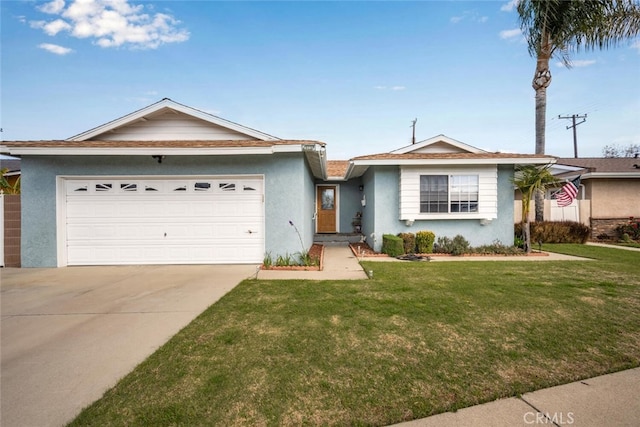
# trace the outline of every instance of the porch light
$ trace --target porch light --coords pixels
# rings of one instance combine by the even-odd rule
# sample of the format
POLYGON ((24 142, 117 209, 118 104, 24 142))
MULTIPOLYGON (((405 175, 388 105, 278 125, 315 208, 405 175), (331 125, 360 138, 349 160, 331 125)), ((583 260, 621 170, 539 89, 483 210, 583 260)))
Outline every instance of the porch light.
POLYGON ((165 158, 165 156, 163 155, 152 155, 151 157, 156 160, 157 160, 158 163, 162 163, 162 162, 165 158))
POLYGON ((405 225, 408 227, 412 226, 414 224, 414 220, 412 219, 408 219, 405 221, 405 225))
POLYGON ((491 224, 492 220, 493 219, 489 219, 487 218, 485 219, 481 219, 480 222, 481 225, 484 226, 491 224))

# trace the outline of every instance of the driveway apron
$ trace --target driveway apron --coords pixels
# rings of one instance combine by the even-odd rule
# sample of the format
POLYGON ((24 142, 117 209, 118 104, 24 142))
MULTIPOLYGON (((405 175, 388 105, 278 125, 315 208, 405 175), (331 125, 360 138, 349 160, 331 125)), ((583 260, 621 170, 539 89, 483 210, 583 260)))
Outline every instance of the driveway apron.
POLYGON ((256 265, 196 265, 192 266, 144 266, 72 267, 52 269, 0 269, 1 297, 1 321, 0 424, 5 427, 20 426, 58 426, 69 422, 86 406, 101 397, 103 393, 207 308, 236 286, 242 280, 256 274, 256 265))

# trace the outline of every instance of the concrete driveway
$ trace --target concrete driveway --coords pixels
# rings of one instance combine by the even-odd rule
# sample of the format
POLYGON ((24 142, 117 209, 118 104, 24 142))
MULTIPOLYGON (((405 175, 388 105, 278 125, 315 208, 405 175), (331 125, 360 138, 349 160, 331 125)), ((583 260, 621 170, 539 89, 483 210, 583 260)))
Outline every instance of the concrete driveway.
POLYGON ((0 424, 5 427, 20 426, 60 426, 73 419, 81 409, 101 397, 103 393, 209 306, 233 288, 242 280, 256 273, 256 265, 218 266, 146 266, 72 267, 53 269, 0 269, 1 309, 1 356, 0 389, 1 393, 0 424))

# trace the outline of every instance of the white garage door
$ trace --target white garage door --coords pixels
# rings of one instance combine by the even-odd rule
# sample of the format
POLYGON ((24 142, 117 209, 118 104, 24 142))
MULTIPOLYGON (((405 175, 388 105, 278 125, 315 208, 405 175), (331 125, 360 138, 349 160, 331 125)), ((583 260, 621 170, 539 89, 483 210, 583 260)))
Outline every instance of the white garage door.
POLYGON ((260 263, 264 255, 263 177, 217 177, 206 179, 69 179, 65 181, 66 243, 68 265, 168 264, 260 263))

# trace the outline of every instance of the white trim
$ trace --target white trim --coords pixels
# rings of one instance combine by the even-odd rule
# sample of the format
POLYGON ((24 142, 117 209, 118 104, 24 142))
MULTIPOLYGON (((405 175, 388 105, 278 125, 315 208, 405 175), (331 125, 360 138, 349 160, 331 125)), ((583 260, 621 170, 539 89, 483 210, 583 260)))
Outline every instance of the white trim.
POLYGON ((409 153, 420 150, 436 143, 443 142, 449 145, 471 153, 486 153, 486 151, 461 142, 454 139, 448 137, 442 134, 430 138, 416 143, 390 152, 396 154, 402 154, 409 153))
POLYGON ((463 159, 393 159, 367 160, 352 160, 353 166, 368 166, 389 165, 406 166, 437 165, 487 165, 510 164, 546 164, 555 163, 555 159, 530 157, 531 158, 483 158, 475 159, 471 158, 463 159))
POLYGON ((640 172, 594 172, 592 173, 586 173, 581 175, 581 179, 586 179, 607 178, 636 178, 636 179, 640 178, 640 172))
POLYGON ((283 153, 302 152, 302 145, 275 145, 268 147, 231 147, 227 148, 223 147, 207 148, 186 148, 170 147, 160 148, 114 147, 106 147, 102 148, 88 147, 16 147, 11 149, 11 154, 22 155, 141 155, 178 155, 182 156, 191 155, 267 155, 277 153, 283 153))
MULTIPOLYGON (((340 194, 340 184, 332 183, 321 183, 315 185, 314 197, 315 211, 315 234, 319 233, 318 232, 318 223, 317 219, 318 213, 318 187, 328 187, 332 186, 336 187, 335 202, 337 207, 336 210, 336 229, 335 234, 340 233, 340 211, 341 207, 340 194)), ((325 233, 328 234, 333 234, 331 233, 325 233)))
POLYGON ((69 138, 66 141, 84 141, 99 135, 142 119, 148 115, 167 108, 205 121, 220 126, 224 127, 260 140, 268 141, 273 140, 278 140, 279 138, 272 136, 204 112, 175 102, 167 98, 165 98, 160 101, 129 114, 69 138))

